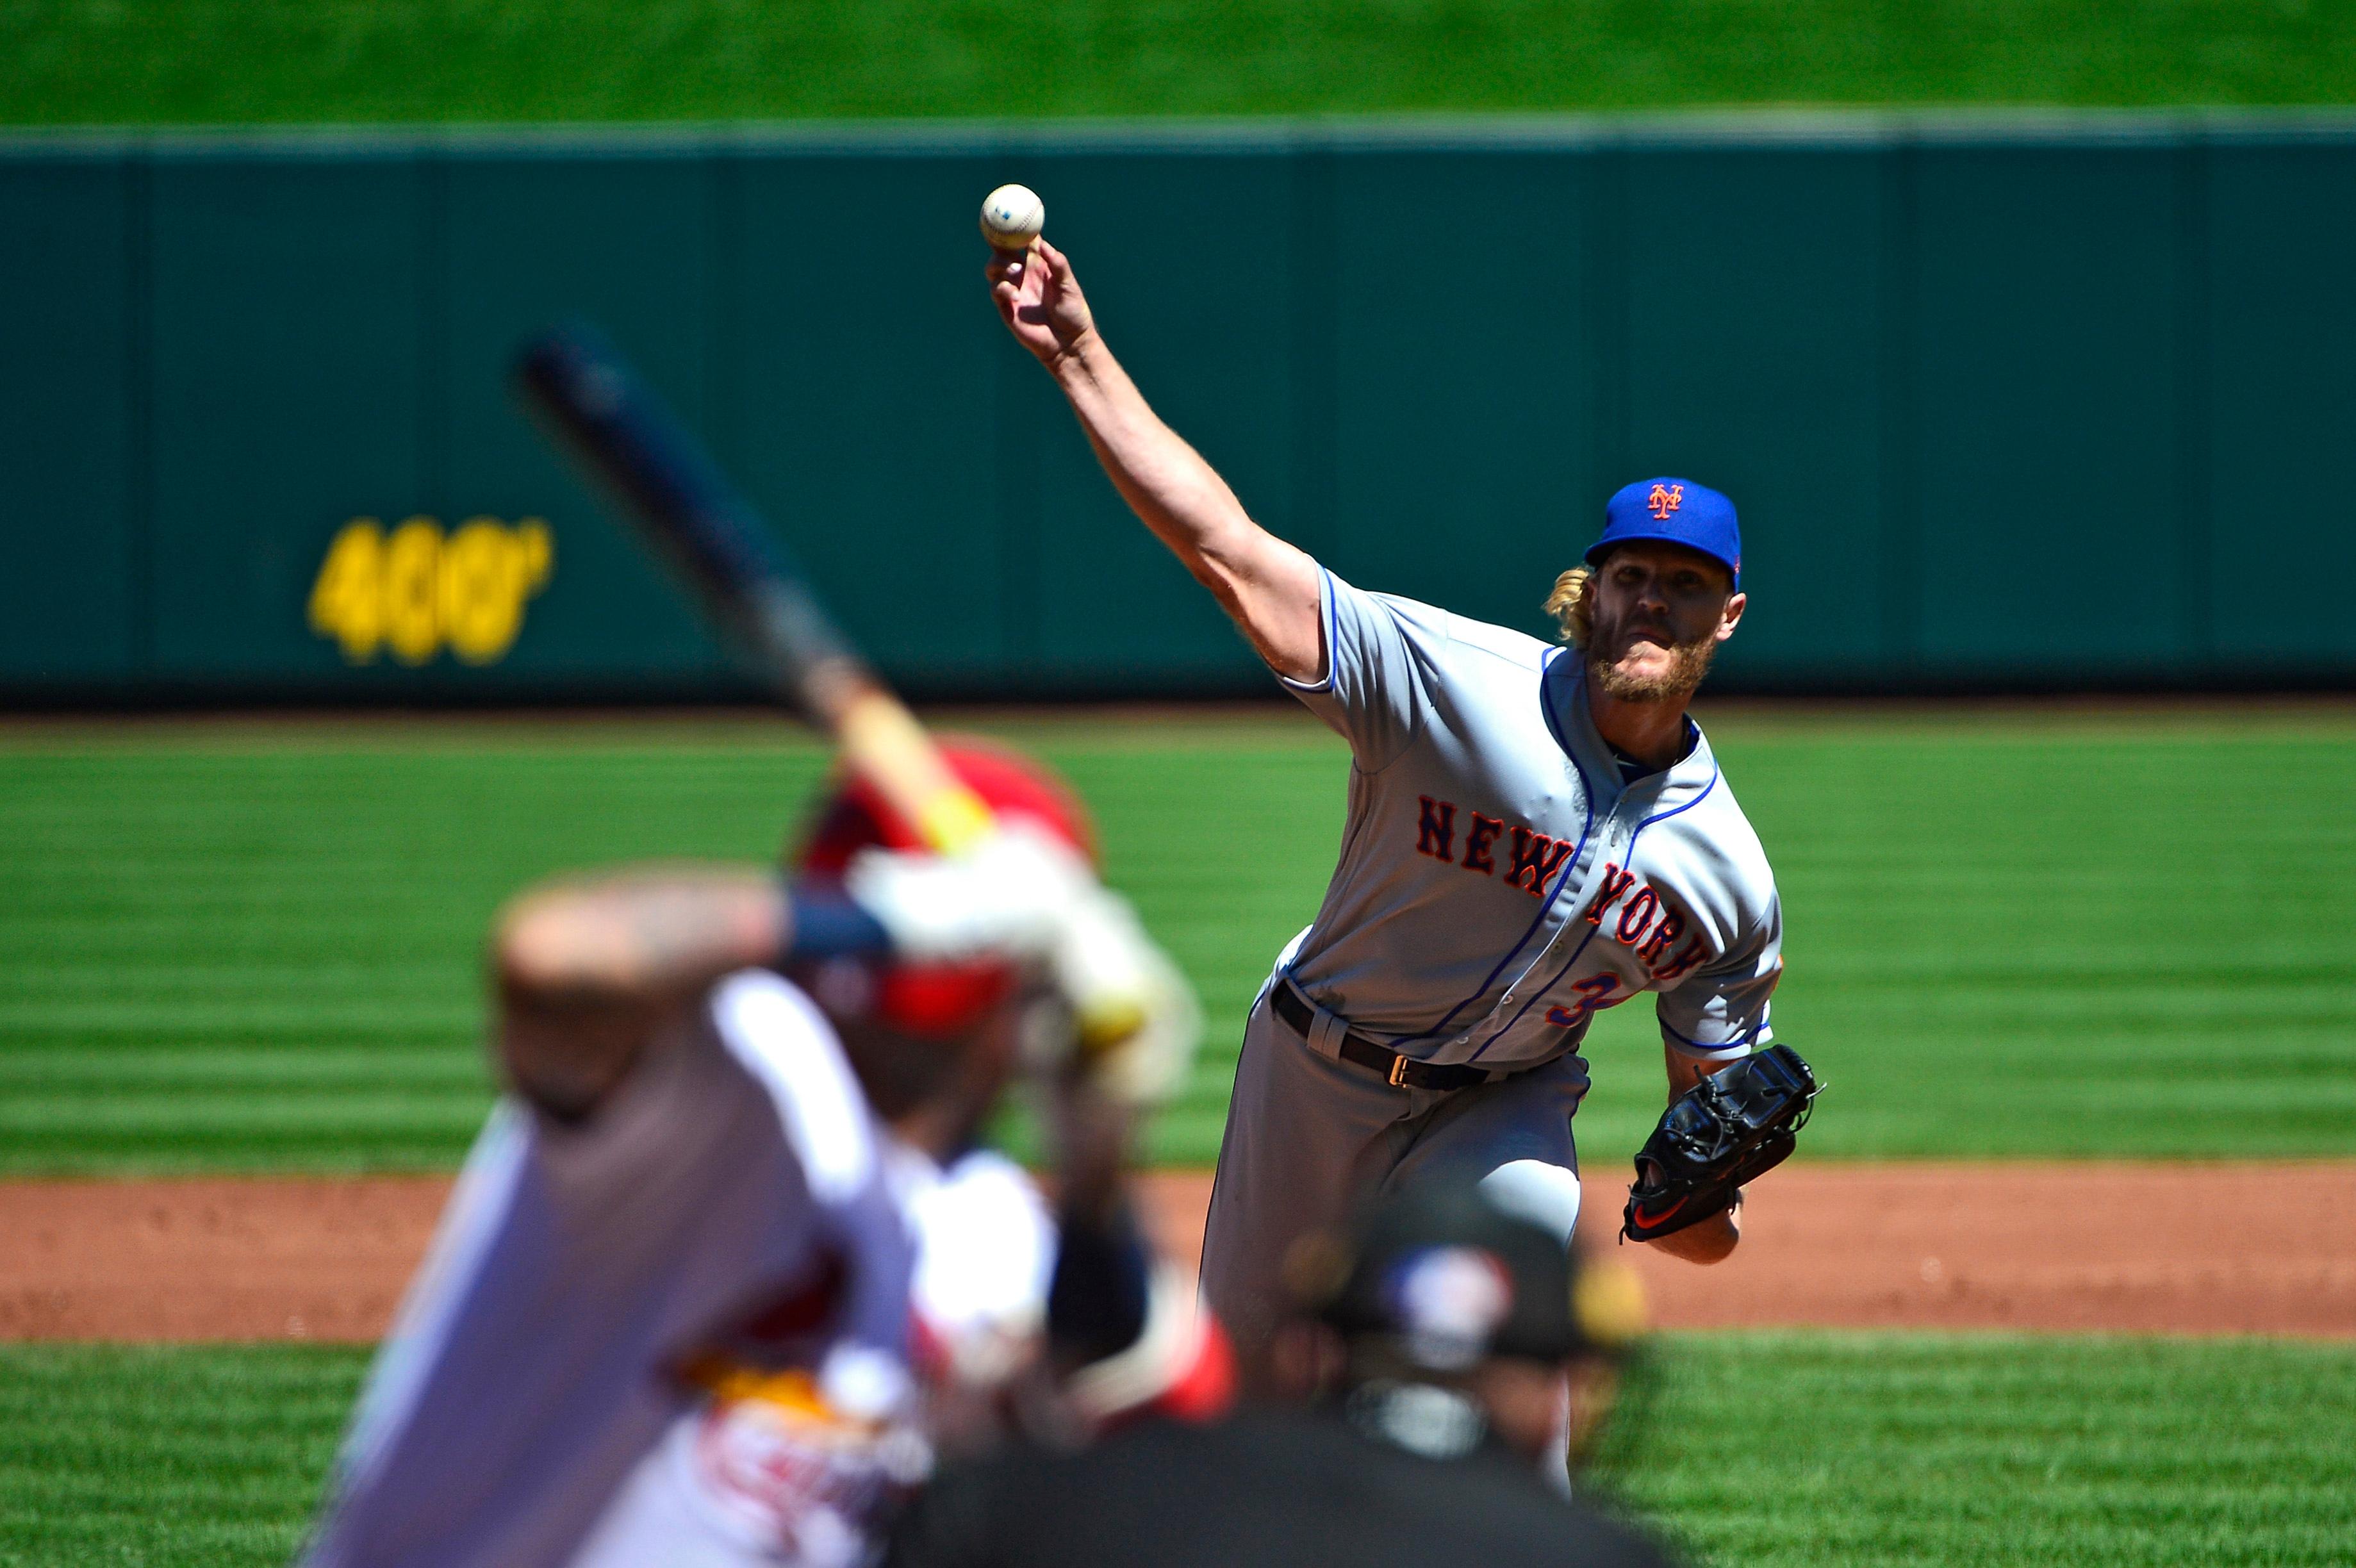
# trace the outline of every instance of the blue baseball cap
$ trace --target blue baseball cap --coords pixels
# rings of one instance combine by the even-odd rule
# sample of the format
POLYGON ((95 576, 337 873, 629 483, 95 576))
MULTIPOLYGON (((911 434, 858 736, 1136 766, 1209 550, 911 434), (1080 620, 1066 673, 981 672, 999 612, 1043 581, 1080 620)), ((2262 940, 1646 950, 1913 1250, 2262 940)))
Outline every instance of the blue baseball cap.
POLYGON ((1605 531, 1583 557, 1590 565, 1597 564, 1615 545, 1634 541, 1658 541, 1682 545, 1718 560, 1731 572, 1735 589, 1740 586, 1740 542, 1735 508, 1722 493, 1687 480, 1663 478, 1629 484, 1617 491, 1607 500, 1605 531))

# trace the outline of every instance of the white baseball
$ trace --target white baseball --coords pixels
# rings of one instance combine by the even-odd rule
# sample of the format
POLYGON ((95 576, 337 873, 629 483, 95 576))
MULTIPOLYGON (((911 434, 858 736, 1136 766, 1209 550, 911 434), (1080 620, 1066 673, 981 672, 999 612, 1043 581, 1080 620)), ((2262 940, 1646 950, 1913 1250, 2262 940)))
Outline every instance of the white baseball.
POLYGON ((1009 183, 991 191, 982 203, 980 219, 980 231, 991 246, 1001 251, 1024 252, 1044 229, 1044 210, 1041 199, 1027 187, 1009 183))

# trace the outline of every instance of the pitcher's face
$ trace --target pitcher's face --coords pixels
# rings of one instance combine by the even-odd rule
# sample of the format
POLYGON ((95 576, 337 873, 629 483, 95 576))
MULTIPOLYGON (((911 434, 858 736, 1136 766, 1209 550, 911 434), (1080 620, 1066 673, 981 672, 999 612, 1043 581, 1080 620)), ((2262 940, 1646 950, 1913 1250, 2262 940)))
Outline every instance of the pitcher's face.
POLYGON ((1597 569, 1591 588, 1591 631, 1586 650, 1587 662, 1605 694, 1629 702, 1683 701, 1697 687, 1719 645, 1731 635, 1746 606, 1745 596, 1731 591, 1731 575, 1722 564, 1697 552, 1664 542, 1635 542, 1616 548, 1597 569))

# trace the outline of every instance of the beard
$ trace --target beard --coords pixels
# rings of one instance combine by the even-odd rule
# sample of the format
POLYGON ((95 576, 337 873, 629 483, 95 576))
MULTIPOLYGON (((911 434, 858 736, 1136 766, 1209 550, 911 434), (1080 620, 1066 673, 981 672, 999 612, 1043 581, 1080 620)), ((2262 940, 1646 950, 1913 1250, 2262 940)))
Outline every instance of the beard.
POLYGON ((1590 651, 1586 661, 1588 670, 1598 689, 1613 700, 1638 703, 1683 703, 1698 688, 1713 660, 1719 643, 1714 634, 1707 633, 1697 639, 1669 646, 1669 660, 1665 669, 1644 673, 1622 671, 1617 660, 1607 660, 1590 651))

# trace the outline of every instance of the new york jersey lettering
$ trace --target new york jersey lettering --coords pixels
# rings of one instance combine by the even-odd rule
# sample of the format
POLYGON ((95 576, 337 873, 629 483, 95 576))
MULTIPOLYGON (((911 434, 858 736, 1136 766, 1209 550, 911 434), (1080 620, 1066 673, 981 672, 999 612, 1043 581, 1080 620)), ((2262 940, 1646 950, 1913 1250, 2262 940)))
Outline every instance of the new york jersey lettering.
POLYGON ((1659 906, 1658 897, 1649 885, 1638 889, 1620 913, 1614 935, 1622 944, 1634 945, 1642 939, 1656 915, 1659 906))
POLYGON ((1514 826, 1511 862, 1505 878, 1534 896, 1545 897, 1554 877, 1576 846, 1517 825, 1514 826))
POLYGON ((1597 892, 1582 914, 1590 925, 1600 925, 1604 912, 1634 881, 1633 871, 1623 871, 1614 864, 1607 862, 1597 892))
MULTIPOLYGON (((1627 784, 1601 731, 1581 655, 1398 596, 1368 594, 1323 571, 1318 587, 1325 658, 1319 682, 1286 683, 1350 748, 1352 766, 1339 864, 1314 919, 1283 961, 1293 982, 1338 1015, 1428 1061, 1515 1070, 1558 1058, 1601 1007, 1649 997, 1667 1038, 1712 1055, 1762 1039, 1783 923, 1770 865, 1697 728, 1683 731, 1683 755, 1664 770, 1627 784)), ((1663 480, 1657 510, 1690 516, 1696 491, 1663 480)))
POLYGON ((1503 820, 1476 811, 1472 812, 1461 865, 1464 870, 1493 875, 1496 867, 1489 848, 1509 825, 1503 820))
POLYGON ((1676 953, 1668 966, 1653 971, 1655 980, 1665 984, 1679 977, 1709 954, 1699 936, 1688 940, 1676 953))
POLYGON ((1676 939, 1684 929, 1685 918, 1679 912, 1665 908, 1664 916, 1636 948, 1636 958, 1649 966, 1657 963, 1667 943, 1676 939))
POLYGON ((1438 801, 1429 796, 1420 796, 1418 852, 1443 862, 1452 861, 1454 803, 1447 801, 1438 801))

